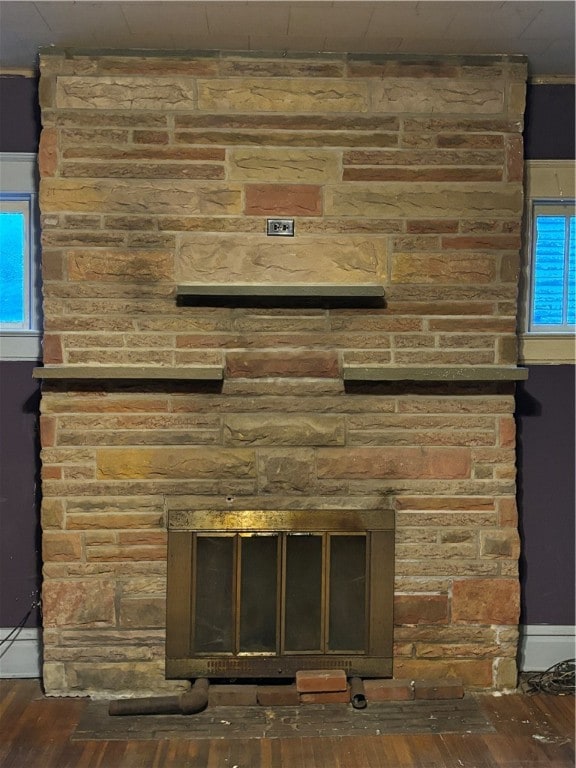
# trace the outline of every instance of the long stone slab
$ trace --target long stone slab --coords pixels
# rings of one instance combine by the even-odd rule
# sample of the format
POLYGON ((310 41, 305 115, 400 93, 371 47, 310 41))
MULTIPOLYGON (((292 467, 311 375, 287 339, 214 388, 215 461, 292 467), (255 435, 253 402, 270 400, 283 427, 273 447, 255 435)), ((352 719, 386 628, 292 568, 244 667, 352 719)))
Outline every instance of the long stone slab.
POLYGON ((48 366, 34 368, 33 377, 39 379, 50 379, 73 380, 77 379, 90 380, 130 380, 134 379, 143 380, 221 380, 223 376, 223 367, 216 365, 194 365, 178 367, 127 365, 114 366, 106 365, 96 366, 74 365, 64 365, 48 366))
POLYGON ((375 283, 353 284, 318 283, 295 284, 233 283, 216 283, 212 284, 196 283, 186 283, 177 286, 177 295, 182 296, 221 297, 242 297, 259 296, 285 298, 292 297, 329 297, 333 298, 342 297, 366 297, 371 298, 384 296, 384 286, 375 283))
POLYGON ((345 365, 343 369, 343 379, 350 381, 491 381, 524 380, 528 378, 528 369, 514 366, 471 366, 461 367, 457 366, 427 367, 420 366, 410 367, 399 367, 372 365, 345 365))

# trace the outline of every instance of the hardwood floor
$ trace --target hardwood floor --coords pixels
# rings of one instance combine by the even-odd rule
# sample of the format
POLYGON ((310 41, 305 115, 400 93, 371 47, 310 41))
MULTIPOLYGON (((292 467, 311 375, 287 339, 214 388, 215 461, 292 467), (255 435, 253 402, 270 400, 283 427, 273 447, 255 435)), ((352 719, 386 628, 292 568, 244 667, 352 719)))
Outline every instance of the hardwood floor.
POLYGON ((235 768, 393 768, 574 768, 574 696, 563 696, 514 694, 502 696, 481 695, 479 703, 496 729, 491 733, 453 733, 263 739, 259 738, 115 741, 75 741, 71 738, 87 703, 86 699, 60 699, 44 697, 38 680, 1 680, 0 685, 0 768, 235 768))

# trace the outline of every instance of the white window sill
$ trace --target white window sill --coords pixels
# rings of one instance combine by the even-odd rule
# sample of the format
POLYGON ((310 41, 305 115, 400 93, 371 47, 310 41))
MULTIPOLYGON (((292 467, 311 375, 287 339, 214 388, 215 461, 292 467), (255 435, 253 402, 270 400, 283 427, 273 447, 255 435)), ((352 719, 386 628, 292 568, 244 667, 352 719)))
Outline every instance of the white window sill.
POLYGON ((545 364, 549 365, 570 364, 576 364, 576 336, 571 334, 525 334, 520 337, 519 361, 523 364, 545 364))
POLYGON ((2 331, 0 334, 0 361, 40 361, 42 357, 41 339, 43 334, 39 331, 2 331))

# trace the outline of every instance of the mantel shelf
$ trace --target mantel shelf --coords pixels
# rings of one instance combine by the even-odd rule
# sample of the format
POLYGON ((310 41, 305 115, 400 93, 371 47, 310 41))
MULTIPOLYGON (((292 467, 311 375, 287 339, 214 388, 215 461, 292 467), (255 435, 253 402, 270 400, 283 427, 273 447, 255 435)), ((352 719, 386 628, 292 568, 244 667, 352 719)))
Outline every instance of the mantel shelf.
POLYGON ((177 285, 176 290, 177 299, 182 303, 221 304, 253 304, 264 303, 270 306, 278 306, 301 302, 339 305, 351 303, 362 306, 376 304, 382 305, 384 300, 384 285, 374 283, 352 284, 314 283, 188 283, 177 285))
POLYGON ((421 366, 405 367, 378 365, 345 365, 343 369, 343 380, 348 381, 430 381, 434 382, 447 381, 507 381, 524 380, 528 378, 528 369, 514 366, 457 366, 427 367, 421 366))
POLYGON ((157 366, 119 365, 100 365, 96 366, 76 365, 48 365, 33 369, 33 377, 39 379, 80 380, 143 380, 154 381, 173 380, 188 381, 201 380, 221 380, 223 376, 223 367, 219 365, 192 365, 177 367, 157 366))

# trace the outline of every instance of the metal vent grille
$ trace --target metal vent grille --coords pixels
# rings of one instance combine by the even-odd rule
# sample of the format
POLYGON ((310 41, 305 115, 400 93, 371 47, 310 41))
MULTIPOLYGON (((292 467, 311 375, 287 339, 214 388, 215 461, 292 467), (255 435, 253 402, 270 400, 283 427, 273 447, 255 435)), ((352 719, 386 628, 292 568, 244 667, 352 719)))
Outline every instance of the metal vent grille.
POLYGON ((392 674, 392 644, 393 556, 394 544, 393 515, 390 511, 324 510, 315 512, 179 512, 171 514, 169 525, 166 668, 168 677, 225 676, 293 676, 298 669, 318 667, 341 668, 355 674, 384 676, 392 674))

